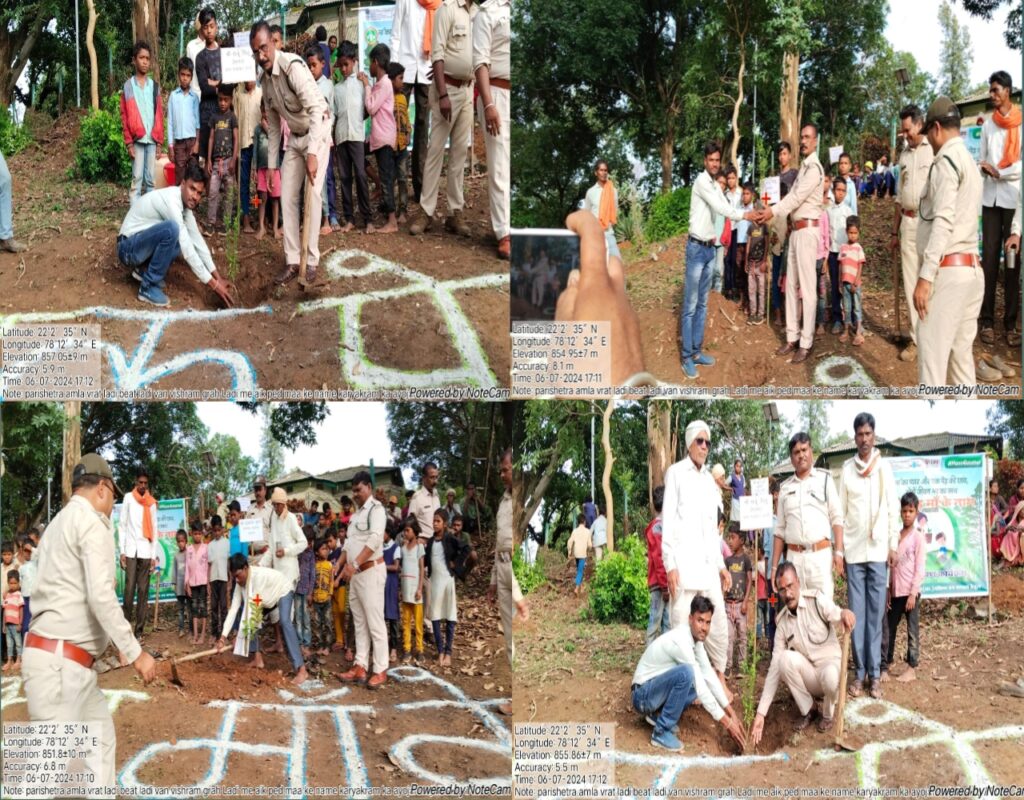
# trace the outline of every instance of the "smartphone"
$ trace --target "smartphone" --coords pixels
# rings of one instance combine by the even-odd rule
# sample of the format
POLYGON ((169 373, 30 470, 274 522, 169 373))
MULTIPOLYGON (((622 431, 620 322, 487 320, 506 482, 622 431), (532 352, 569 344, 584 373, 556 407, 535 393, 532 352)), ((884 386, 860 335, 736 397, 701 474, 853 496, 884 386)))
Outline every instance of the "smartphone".
POLYGON ((556 302, 567 284, 570 272, 580 266, 580 240, 576 233, 566 229, 525 228, 512 230, 510 263, 511 277, 511 321, 554 321, 556 302))

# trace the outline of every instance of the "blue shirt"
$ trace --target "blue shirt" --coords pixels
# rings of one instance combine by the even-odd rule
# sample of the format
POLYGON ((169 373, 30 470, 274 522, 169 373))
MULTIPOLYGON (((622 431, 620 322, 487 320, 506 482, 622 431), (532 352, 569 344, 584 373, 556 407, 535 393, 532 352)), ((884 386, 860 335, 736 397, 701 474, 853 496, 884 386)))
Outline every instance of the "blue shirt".
POLYGON ((173 142, 196 137, 200 128, 199 115, 199 97, 191 92, 182 92, 180 86, 171 92, 168 100, 167 115, 167 148, 171 151, 173 142))
POLYGON ((237 525, 230 529, 229 536, 229 558, 237 553, 247 557, 248 554, 248 543, 242 542, 241 543, 239 529, 237 525))
POLYGON ((155 143, 152 134, 155 111, 154 100, 155 82, 147 76, 144 87, 140 88, 137 82, 133 77, 135 98, 141 119, 146 131, 146 135, 137 141, 143 144, 155 143))
POLYGON ((597 513, 596 504, 591 502, 589 503, 584 503, 582 508, 585 519, 585 523, 586 527, 591 528, 595 519, 596 519, 597 513))

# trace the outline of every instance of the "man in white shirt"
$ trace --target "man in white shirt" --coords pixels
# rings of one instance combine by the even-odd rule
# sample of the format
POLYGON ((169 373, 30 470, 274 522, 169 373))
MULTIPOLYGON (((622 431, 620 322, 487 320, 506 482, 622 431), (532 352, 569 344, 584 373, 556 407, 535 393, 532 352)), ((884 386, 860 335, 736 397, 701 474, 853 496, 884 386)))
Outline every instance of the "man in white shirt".
POLYGON ((427 74, 431 72, 431 39, 424 38, 429 16, 430 22, 429 28, 432 33, 434 17, 441 5, 441 0, 428 0, 422 3, 417 0, 399 0, 395 3, 390 44, 391 61, 405 66, 403 91, 411 108, 415 104, 415 115, 413 135, 412 174, 414 202, 420 202, 427 151, 431 109, 429 92, 431 81, 427 74))
MULTIPOLYGON (((995 343, 994 325, 996 288, 998 281, 1000 258, 1004 241, 1009 235, 1020 189, 1021 173, 1021 110, 1011 102, 1012 83, 1009 73, 1001 70, 990 75, 989 97, 994 107, 993 115, 983 123, 979 166, 984 176, 982 199, 982 259, 985 283, 984 298, 979 316, 980 338, 984 344, 990 345, 995 343), (1015 144, 1010 140, 1012 132, 1016 133, 1015 144)), ((1020 346, 1021 340, 1015 329, 1020 305, 1020 273, 1018 265, 1005 273, 1004 329, 1008 346, 1015 348, 1020 346)))
POLYGON ((607 546, 607 519, 604 514, 603 506, 598 504, 598 514, 591 529, 592 541, 592 545, 594 549, 594 560, 595 564, 601 561, 605 547, 607 546))
POLYGON ((439 475, 439 471, 436 464, 432 462, 425 462, 421 474, 421 486, 413 495, 409 503, 408 515, 414 517, 418 524, 420 538, 426 540, 433 538, 433 515, 441 506, 440 498, 436 488, 439 475))
POLYGON ((695 420, 688 425, 685 432, 686 457, 668 468, 665 474, 665 492, 662 511, 663 517, 662 552, 671 597, 670 620, 673 628, 685 624, 694 596, 704 595, 722 612, 713 618, 706 646, 711 663, 718 673, 727 697, 724 679, 728 640, 728 632, 723 595, 731 586, 731 577, 725 567, 718 530, 718 517, 722 507, 721 491, 711 474, 706 462, 711 443, 709 426, 703 420, 695 420))
POLYGON ((856 679, 850 688, 851 697, 861 696, 866 678, 870 678, 872 699, 881 699, 882 628, 886 615, 887 567, 895 566, 901 530, 900 501, 891 467, 875 446, 875 419, 869 412, 856 415, 854 426, 857 455, 844 463, 839 488, 840 502, 844 523, 841 546, 844 551, 850 609, 861 623, 853 632, 852 645, 856 667, 856 679))
POLYGON ((708 142, 704 148, 704 169, 694 183, 691 196, 688 235, 686 244, 684 294, 681 315, 682 370, 688 379, 697 378, 697 366, 712 366, 715 362, 714 358, 702 352, 708 296, 715 267, 715 215, 727 217, 735 222, 753 219, 753 212, 744 213, 731 204, 720 191, 713 177, 719 172, 721 161, 721 146, 716 142, 708 142))
POLYGON ((275 569, 283 575, 291 582, 293 589, 299 578, 298 555, 306 548, 308 544, 294 514, 287 509, 287 494, 283 488, 279 486, 274 489, 271 499, 273 511, 270 524, 269 545, 257 565, 275 569))
MULTIPOLYGON (((156 566, 156 548, 158 538, 157 517, 157 501, 149 490, 149 476, 145 468, 139 467, 136 472, 136 479, 133 491, 125 495, 121 508, 118 531, 120 547, 120 565, 125 573, 123 612, 126 619, 131 622, 136 593, 138 597, 134 628, 135 637, 142 639, 147 614, 150 577, 156 566)), ((144 195, 136 204, 144 200, 144 195)))
POLYGON ((171 304, 163 290, 165 277, 173 261, 179 256, 183 257, 199 281, 213 290, 227 307, 233 306, 228 282, 220 276, 193 214, 206 186, 206 176, 196 160, 187 164, 181 185, 149 192, 136 200, 131 206, 121 226, 117 240, 117 257, 140 284, 138 300, 160 307, 167 307, 171 304))
POLYGON ((654 746, 677 752, 684 748, 677 736, 678 722, 686 708, 698 700, 706 712, 724 727, 741 748, 745 748, 745 737, 738 715, 732 707, 708 659, 704 644, 715 613, 725 616, 724 608, 716 608, 708 598, 696 595, 691 602, 687 624, 676 627, 660 636, 647 647, 634 673, 631 692, 633 707, 654 726, 651 742, 654 746))

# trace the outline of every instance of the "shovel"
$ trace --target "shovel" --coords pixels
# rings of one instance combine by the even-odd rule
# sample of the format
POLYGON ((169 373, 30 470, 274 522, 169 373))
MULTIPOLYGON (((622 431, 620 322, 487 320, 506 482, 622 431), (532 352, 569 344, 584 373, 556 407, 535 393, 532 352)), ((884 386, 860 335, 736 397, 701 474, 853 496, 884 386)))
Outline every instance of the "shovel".
MULTIPOLYGON (((304 207, 304 216, 302 228, 298 282, 300 287, 303 291, 310 285, 307 279, 307 256, 310 233, 310 226, 315 222, 312 218, 313 194, 313 184, 307 174, 305 184, 304 207)), ((319 224, 318 220, 314 224, 319 224)))
POLYGON ((836 731, 834 745, 836 750, 843 750, 856 753, 860 748, 860 744, 844 737, 844 713, 847 694, 847 683, 850 641, 850 633, 843 635, 842 646, 842 653, 839 695, 836 713, 836 731))
POLYGON ((171 663, 171 674, 172 672, 171 682, 180 687, 184 687, 184 683, 181 680, 177 668, 177 664, 195 660, 204 657, 216 654, 223 651, 216 648, 206 650, 191 654, 178 658, 172 658, 171 663))

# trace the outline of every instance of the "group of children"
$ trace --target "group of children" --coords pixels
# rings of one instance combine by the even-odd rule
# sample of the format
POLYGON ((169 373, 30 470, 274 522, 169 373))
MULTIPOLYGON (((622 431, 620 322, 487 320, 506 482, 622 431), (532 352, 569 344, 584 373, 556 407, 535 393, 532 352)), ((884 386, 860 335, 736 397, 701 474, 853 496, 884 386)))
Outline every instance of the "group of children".
MULTIPOLYGON (((363 226, 367 232, 395 232, 407 209, 409 114, 403 87, 404 66, 391 61, 389 47, 380 43, 369 52, 369 76, 357 71, 358 47, 348 40, 332 50, 325 42, 312 42, 301 52, 328 105, 332 135, 331 155, 323 191, 321 234, 354 230, 353 179, 363 226), (373 226, 368 177, 373 180, 386 222, 380 227, 373 226), (340 182, 341 218, 338 213, 336 194, 340 182), (376 168, 367 163, 367 154, 373 154, 376 168), (365 133, 365 119, 370 118, 370 136, 365 133)), ((209 180, 205 234, 225 230, 224 219, 231 217, 227 201, 238 184, 242 230, 264 238, 269 207, 271 231, 279 239, 281 174, 268 168, 269 124, 258 81, 235 86, 222 83, 216 13, 206 7, 199 13, 199 28, 204 47, 192 58, 185 56, 178 60, 178 86, 167 98, 166 137, 167 152, 175 165, 175 182, 180 184, 188 158, 201 157, 209 180), (257 199, 250 201, 251 170, 256 169, 257 199), (253 227, 252 204, 258 208, 258 229, 253 227)), ((121 113, 124 138, 133 162, 131 201, 154 188, 155 155, 164 139, 163 105, 159 86, 148 76, 151 55, 149 45, 140 41, 133 48, 134 75, 122 87, 121 113)), ((276 25, 270 29, 276 48, 283 49, 282 30, 276 25)), ((282 153, 290 134, 282 118, 282 153)))
POLYGON ((31 559, 39 538, 39 531, 33 530, 30 534, 20 536, 13 542, 5 542, 0 550, 0 589, 2 594, 3 656, 3 671, 20 669, 24 635, 28 630, 31 619, 30 599, 36 580, 36 563, 31 559))

